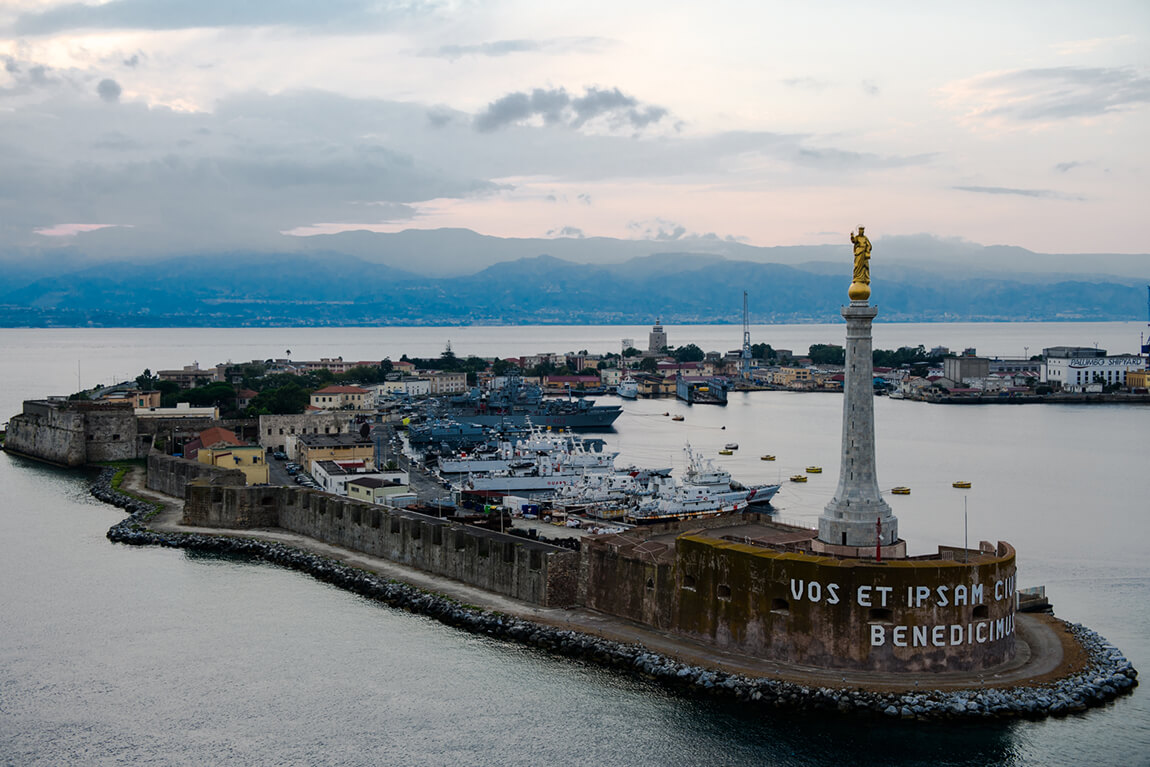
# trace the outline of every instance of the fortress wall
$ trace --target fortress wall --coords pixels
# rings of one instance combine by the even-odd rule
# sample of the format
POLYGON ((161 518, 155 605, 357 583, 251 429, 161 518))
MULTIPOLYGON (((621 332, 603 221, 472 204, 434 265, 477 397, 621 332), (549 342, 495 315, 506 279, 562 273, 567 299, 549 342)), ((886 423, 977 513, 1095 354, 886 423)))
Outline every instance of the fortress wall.
POLYGON ((674 605, 675 583, 673 568, 669 562, 658 562, 650 556, 642 557, 619 550, 611 545, 584 545, 581 603, 589 607, 613 615, 640 622, 662 630, 670 630, 674 605))
POLYGON ((6 448, 18 453, 65 466, 80 466, 90 462, 134 459, 137 455, 137 435, 135 419, 130 408, 95 403, 67 402, 26 401, 22 413, 11 418, 6 438, 6 448))
POLYGON ((775 660, 822 667, 911 672, 975 670, 998 665, 1015 655, 1015 551, 1009 544, 987 545, 968 565, 954 560, 899 560, 880 563, 787 553, 686 535, 677 541, 673 630, 716 645, 775 660))
POLYGON ((199 478, 205 478, 214 485, 242 485, 246 483, 246 478, 241 470, 216 467, 198 462, 157 453, 151 453, 147 459, 147 478, 146 485, 149 489, 179 498, 185 497, 185 489, 188 483, 199 478))
POLYGON ((579 554, 566 549, 478 528, 451 523, 443 519, 291 487, 220 487, 201 479, 188 483, 183 524, 231 528, 278 527, 328 543, 372 555, 528 602, 549 606, 568 606, 575 602, 579 554))

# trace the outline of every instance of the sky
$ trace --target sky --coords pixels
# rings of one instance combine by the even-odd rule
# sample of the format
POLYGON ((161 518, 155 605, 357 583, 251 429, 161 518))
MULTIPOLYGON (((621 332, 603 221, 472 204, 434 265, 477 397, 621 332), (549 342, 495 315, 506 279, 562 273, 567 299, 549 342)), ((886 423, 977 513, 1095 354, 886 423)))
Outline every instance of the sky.
POLYGON ((1148 253, 1145 216, 1150 194, 1150 2, 1128 2, 740 2, 484 0, 110 0, 99 2, 4 0, 0 19, 0 246, 75 246, 112 229, 160 251, 273 247, 285 238, 360 229, 384 232, 457 226, 501 237, 723 238, 760 246, 840 243, 861 223, 872 238, 923 233, 1051 253, 1148 253))

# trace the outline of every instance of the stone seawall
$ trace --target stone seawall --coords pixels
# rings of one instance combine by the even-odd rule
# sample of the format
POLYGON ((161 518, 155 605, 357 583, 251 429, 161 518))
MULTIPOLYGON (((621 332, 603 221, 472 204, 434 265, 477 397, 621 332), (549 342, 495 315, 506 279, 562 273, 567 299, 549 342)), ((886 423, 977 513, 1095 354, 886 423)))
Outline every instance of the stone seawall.
POLYGON ((109 540, 128 545, 152 545, 255 559, 298 570, 367 598, 419 614, 473 633, 522 644, 555 655, 574 658, 649 680, 683 695, 735 701, 768 714, 772 709, 921 720, 952 720, 1030 718, 1064 716, 1104 705, 1137 687, 1137 672, 1127 659, 1103 638, 1083 625, 1064 624, 1087 653, 1088 662, 1083 670, 1050 684, 1004 688, 949 691, 924 689, 911 692, 875 692, 858 689, 840 689, 734 674, 687 664, 642 647, 542 625, 524 619, 463 606, 455 601, 282 544, 240 538, 184 533, 160 533, 147 529, 147 520, 155 511, 154 506, 111 489, 112 470, 105 470, 92 488, 93 496, 130 511, 130 515, 107 531, 109 540))
POLYGON ((547 606, 571 606, 576 601, 579 554, 556 546, 460 524, 406 510, 392 509, 292 487, 221 487, 202 478, 186 484, 183 524, 191 526, 234 528, 277 527, 321 541, 388 560, 527 602, 547 606))
POLYGON ((215 485, 242 485, 247 482, 243 471, 214 466, 158 453, 150 453, 147 458, 148 468, 146 486, 151 490, 179 498, 184 497, 187 484, 191 481, 203 478, 215 485))

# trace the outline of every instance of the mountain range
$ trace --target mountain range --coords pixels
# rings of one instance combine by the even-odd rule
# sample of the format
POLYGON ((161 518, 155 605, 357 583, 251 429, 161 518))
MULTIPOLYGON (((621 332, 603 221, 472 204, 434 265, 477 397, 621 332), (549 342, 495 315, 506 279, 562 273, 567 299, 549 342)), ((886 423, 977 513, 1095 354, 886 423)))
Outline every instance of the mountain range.
MULTIPOLYGON (((161 326, 548 324, 643 324, 657 316, 669 323, 741 323, 743 290, 747 292, 753 323, 836 322, 851 276, 851 245, 760 247, 714 238, 650 241, 597 238, 513 239, 489 237, 465 230, 409 230, 394 234, 356 232, 286 240, 282 251, 191 253, 152 259, 96 257, 78 247, 0 253, 2 326, 161 326)), ((1098 254, 1042 254, 1011 246, 988 246, 922 235, 876 239, 872 264, 872 303, 881 306, 884 321, 1139 320, 1146 316, 1150 255, 1098 254)))

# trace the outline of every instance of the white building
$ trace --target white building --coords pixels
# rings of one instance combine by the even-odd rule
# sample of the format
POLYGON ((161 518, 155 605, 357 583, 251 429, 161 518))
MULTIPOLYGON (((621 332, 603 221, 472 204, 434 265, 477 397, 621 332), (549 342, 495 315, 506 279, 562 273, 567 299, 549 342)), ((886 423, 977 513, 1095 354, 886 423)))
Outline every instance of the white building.
POLYGON ((1048 357, 1044 364, 1043 381, 1059 387, 1066 391, 1081 391, 1093 384, 1109 385, 1114 384, 1126 386, 1126 372, 1147 369, 1147 359, 1137 355, 1123 355, 1119 356, 1075 357, 1048 357))
POLYGON ((347 483, 353 480, 371 478, 396 483, 406 488, 409 484, 409 476, 407 472, 399 471, 375 471, 369 462, 355 460, 345 461, 320 460, 313 463, 311 473, 317 484, 326 492, 344 496, 348 495, 347 483))

